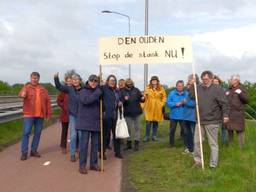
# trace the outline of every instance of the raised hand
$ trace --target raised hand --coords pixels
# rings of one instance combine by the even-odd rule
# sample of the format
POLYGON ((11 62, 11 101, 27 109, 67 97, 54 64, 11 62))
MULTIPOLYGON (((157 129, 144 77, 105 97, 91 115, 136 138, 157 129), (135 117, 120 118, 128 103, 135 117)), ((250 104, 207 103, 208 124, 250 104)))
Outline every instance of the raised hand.
POLYGON ((59 77, 59 72, 55 73, 54 75, 55 79, 57 77, 59 77))

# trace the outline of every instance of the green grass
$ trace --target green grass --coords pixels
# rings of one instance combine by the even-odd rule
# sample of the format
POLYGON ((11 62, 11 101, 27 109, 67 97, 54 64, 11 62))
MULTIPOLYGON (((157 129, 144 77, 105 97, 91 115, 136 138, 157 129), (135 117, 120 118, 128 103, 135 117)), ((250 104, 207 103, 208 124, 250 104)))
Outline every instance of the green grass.
MULTIPOLYGON (((6 147, 19 141, 22 135, 22 126, 23 122, 21 118, 20 120, 16 120, 9 122, 0 124, 0 151, 4 149, 6 147)), ((53 118, 49 121, 45 121, 44 126, 45 127, 46 127, 53 123, 56 119, 59 113, 59 109, 55 110, 53 114, 53 118)))
MULTIPOLYGON (((176 132, 176 148, 169 148, 169 122, 164 122, 160 124, 159 131, 159 136, 160 140, 157 142, 151 142, 144 144, 139 152, 129 154, 126 161, 128 180, 138 192, 220 192, 256 192, 256 186, 256 124, 252 122, 247 122, 246 137, 246 145, 242 151, 237 144, 237 140, 235 140, 235 144, 228 146, 224 146, 220 144, 219 162, 219 166, 213 170, 208 167, 209 163, 209 149, 207 141, 204 144, 205 166, 205 171, 203 171, 199 168, 193 167, 193 160, 191 156, 182 154, 184 148, 182 140, 179 137, 179 128, 176 132)), ((145 128, 145 124, 143 121, 143 131, 145 128)))

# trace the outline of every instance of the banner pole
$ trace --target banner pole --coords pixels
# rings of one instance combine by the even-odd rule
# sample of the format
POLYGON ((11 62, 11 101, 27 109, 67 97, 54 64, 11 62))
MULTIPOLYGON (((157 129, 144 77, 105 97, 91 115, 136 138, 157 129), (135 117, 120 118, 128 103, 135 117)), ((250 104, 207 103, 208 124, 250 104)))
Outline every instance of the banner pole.
MULTIPOLYGON (((105 172, 104 171, 104 167, 103 152, 103 99, 100 99, 100 138, 101 144, 100 142, 101 148, 100 146, 101 151, 100 149, 100 153, 101 161, 100 159, 101 169, 101 173, 105 172)), ((101 83, 102 81, 102 67, 103 66, 99 65, 99 71, 100 85, 103 83, 101 83)))
POLYGON ((199 137, 200 147, 201 159, 201 163, 202 169, 204 172, 204 157, 203 152, 202 135, 202 131, 201 126, 200 115, 198 101, 198 94, 197 89, 196 78, 195 65, 195 61, 193 61, 192 64, 193 75, 194 81, 194 87, 195 95, 196 107, 197 119, 198 129, 199 137))

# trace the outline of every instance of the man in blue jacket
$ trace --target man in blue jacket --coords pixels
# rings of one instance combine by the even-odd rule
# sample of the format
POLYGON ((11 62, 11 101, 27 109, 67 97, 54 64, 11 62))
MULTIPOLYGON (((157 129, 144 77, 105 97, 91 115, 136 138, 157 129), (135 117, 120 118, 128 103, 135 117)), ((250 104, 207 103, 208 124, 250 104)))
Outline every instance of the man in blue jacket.
POLYGON ((170 144, 172 148, 174 145, 174 140, 176 128, 178 123, 179 123, 181 129, 184 133, 184 120, 183 116, 184 110, 184 104, 186 100, 187 95, 188 95, 187 91, 184 90, 184 83, 182 80, 178 80, 176 84, 176 89, 175 89, 169 93, 167 100, 167 105, 170 109, 170 144))

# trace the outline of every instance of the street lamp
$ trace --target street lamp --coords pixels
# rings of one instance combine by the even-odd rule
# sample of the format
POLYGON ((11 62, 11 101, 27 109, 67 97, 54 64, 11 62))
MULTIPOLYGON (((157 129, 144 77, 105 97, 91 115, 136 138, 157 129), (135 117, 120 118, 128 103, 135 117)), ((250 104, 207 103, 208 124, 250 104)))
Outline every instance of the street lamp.
MULTIPOLYGON (((145 0, 145 34, 147 37, 148 33, 148 22, 149 18, 148 17, 149 3, 148 1, 150 0, 145 0)), ((148 64, 144 64, 144 90, 146 89, 148 81, 148 64)))
MULTIPOLYGON (((100 11, 103 13, 107 13, 120 15, 127 18, 128 20, 128 34, 130 37, 130 17, 128 15, 114 11, 106 10, 100 11)), ((131 64, 129 64, 129 78, 131 78, 131 64)))

